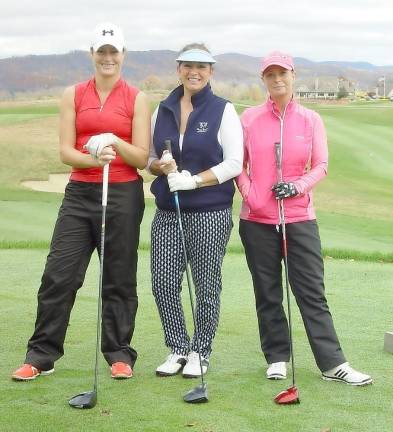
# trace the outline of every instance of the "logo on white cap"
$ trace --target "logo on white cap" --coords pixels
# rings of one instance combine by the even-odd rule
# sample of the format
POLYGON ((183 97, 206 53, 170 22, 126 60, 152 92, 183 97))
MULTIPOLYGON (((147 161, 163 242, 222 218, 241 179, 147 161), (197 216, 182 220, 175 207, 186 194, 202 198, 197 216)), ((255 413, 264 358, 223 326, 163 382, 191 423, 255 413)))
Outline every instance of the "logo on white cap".
POLYGON ((125 43, 123 33, 120 27, 108 22, 102 23, 97 26, 94 32, 93 40, 91 45, 94 51, 97 51, 101 47, 105 45, 110 45, 114 47, 119 51, 123 51, 125 47, 125 43))

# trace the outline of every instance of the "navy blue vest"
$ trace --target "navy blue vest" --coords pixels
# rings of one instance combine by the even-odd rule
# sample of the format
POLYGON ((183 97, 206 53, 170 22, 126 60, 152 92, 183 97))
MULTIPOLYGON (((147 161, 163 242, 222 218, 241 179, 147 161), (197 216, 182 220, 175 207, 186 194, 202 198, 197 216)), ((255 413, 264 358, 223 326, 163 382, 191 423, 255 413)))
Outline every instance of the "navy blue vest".
MULTIPOLYGON (((180 170, 187 170, 194 175, 209 169, 223 161, 223 152, 217 136, 221 123, 222 117, 227 101, 213 94, 209 84, 191 98, 193 109, 188 119, 181 151, 179 147, 180 99, 183 95, 183 86, 177 87, 159 106, 153 137, 153 143, 157 156, 160 157, 165 149, 164 141, 170 139, 172 143, 172 153, 180 170)), ((226 209, 232 206, 234 191, 233 180, 224 183, 188 191, 178 191, 182 210, 189 211, 209 211, 226 209)), ((165 210, 175 210, 173 198, 173 194, 170 193, 166 175, 155 178, 150 191, 155 195, 157 208, 165 210)))

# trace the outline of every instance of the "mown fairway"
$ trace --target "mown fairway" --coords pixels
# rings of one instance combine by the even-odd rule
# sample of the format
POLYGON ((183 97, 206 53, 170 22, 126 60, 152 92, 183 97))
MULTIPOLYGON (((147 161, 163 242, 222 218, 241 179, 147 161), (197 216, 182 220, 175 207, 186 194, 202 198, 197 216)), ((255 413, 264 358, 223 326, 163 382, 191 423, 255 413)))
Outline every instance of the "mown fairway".
MULTIPOLYGON (((92 385, 98 261, 94 256, 85 284, 80 292, 73 312, 65 346, 65 356, 57 362, 55 374, 29 383, 14 383, 9 377, 13 368, 23 360, 26 342, 32 331, 35 314, 35 294, 46 256, 46 250, 0 250, 2 266, 0 299, 2 312, 0 316, 1 363, 0 378, 0 430, 5 432, 100 431, 174 432, 183 431, 206 432, 300 432, 317 432, 329 430, 336 432, 390 432, 393 394, 393 355, 382 351, 384 331, 393 327, 391 310, 393 267, 387 264, 326 260, 327 295, 344 351, 354 366, 373 374, 375 382, 371 387, 355 388, 338 383, 322 381, 313 360, 298 313, 294 314, 294 331, 298 386, 302 404, 295 406, 275 406, 272 398, 289 384, 289 380, 272 382, 265 379, 265 362, 260 353, 251 282, 241 254, 228 254, 225 261, 221 320, 207 377, 210 399, 208 404, 196 406, 186 405, 180 397, 197 383, 179 376, 159 379, 153 372, 167 354, 163 343, 160 323, 150 290, 149 259, 147 250, 140 253, 139 292, 140 303, 134 341, 139 357, 135 369, 135 378, 126 382, 115 382, 109 378, 109 370, 101 358, 99 403, 94 410, 76 411, 67 406, 67 399, 78 392, 90 390, 92 385)), ((186 313, 190 317, 186 294, 183 290, 186 313)))
MULTIPOLYGON (((10 372, 23 361, 26 343, 33 329, 37 291, 61 195, 29 191, 19 186, 22 179, 47 179, 48 173, 65 171, 57 156, 57 109, 55 105, 39 104, 0 106, 0 260, 1 264, 0 319, 0 432, 29 431, 173 431, 218 432, 223 431, 336 432, 392 431, 391 414, 393 406, 393 356, 382 351, 384 331, 393 331, 392 307, 393 251, 393 146, 393 104, 387 103, 380 107, 370 104, 346 106, 315 106, 325 121, 328 130, 330 154, 329 176, 318 186, 315 196, 325 254, 334 258, 346 256, 349 260, 326 258, 326 282, 328 299, 344 351, 354 366, 373 375, 375 382, 373 386, 358 388, 322 381, 313 359, 299 315, 295 312, 295 349, 301 402, 300 406, 278 407, 272 403, 273 396, 288 386, 290 382, 269 382, 264 378, 265 362, 260 353, 251 281, 246 266, 237 232, 238 197, 234 212, 234 228, 224 266, 224 284, 221 321, 207 378, 211 402, 202 406, 186 406, 181 400, 181 395, 197 383, 177 377, 159 380, 154 374, 155 368, 166 356, 159 319, 150 290, 149 250, 149 230, 155 204, 148 198, 142 229, 139 274, 139 290, 140 302, 134 344, 139 353, 134 379, 124 382, 115 382, 109 378, 108 369, 101 359, 99 405, 91 411, 73 411, 67 405, 67 398, 78 392, 90 390, 92 383, 98 261, 93 257, 84 286, 78 296, 66 341, 66 354, 56 365, 56 374, 28 383, 15 383, 10 380, 10 372)), ((188 317, 190 312, 184 297, 188 317)))
MULTIPOLYGON (((393 117, 393 104, 389 102, 382 105, 358 104, 343 106, 313 106, 321 114, 327 126, 329 141, 330 161, 328 177, 318 185, 315 195, 315 200, 325 254, 335 257, 393 261, 393 190, 390 186, 393 182, 393 128, 391 124, 393 117)), ((3 157, 0 161, 0 209, 3 216, 0 221, 1 241, 9 247, 16 242, 25 244, 31 241, 30 246, 48 244, 57 207, 62 196, 29 191, 20 187, 20 181, 28 179, 47 179, 48 173, 63 172, 67 169, 58 161, 57 136, 58 122, 55 105, 0 106, 0 147, 3 157)), ((145 218, 143 238, 148 239, 149 222, 155 205, 147 199, 147 212, 149 217, 145 218)), ((238 235, 233 235, 231 241, 232 250, 241 251, 238 235)), ((237 214, 240 203, 238 198, 235 204, 235 214, 237 214)))
POLYGON ((382 105, 355 105, 338 108, 334 107, 319 107, 319 111, 325 122, 328 131, 330 155, 329 174, 327 179, 320 184, 316 196, 316 200, 323 239, 327 247, 363 251, 370 250, 382 252, 393 252, 393 224, 392 220, 393 204, 393 189, 388 186, 393 184, 393 103, 382 105))

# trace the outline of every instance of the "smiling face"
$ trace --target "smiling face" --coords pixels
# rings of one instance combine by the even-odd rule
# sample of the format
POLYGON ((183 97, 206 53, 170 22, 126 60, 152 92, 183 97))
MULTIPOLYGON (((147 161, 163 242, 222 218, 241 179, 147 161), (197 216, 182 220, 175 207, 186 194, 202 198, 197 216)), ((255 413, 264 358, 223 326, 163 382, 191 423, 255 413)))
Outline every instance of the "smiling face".
POLYGON ((184 92, 192 95, 198 92, 204 88, 208 83, 213 73, 213 69, 210 63, 190 62, 181 62, 177 68, 178 75, 180 80, 184 87, 184 92))
POLYGON ((277 65, 272 65, 266 69, 261 77, 270 95, 273 100, 277 100, 290 99, 293 93, 293 87, 295 76, 295 71, 289 70, 277 65))
POLYGON ((119 52, 116 48, 111 45, 104 45, 96 51, 92 51, 92 58, 96 73, 104 77, 114 77, 120 75, 121 69, 125 56, 123 52, 119 52))

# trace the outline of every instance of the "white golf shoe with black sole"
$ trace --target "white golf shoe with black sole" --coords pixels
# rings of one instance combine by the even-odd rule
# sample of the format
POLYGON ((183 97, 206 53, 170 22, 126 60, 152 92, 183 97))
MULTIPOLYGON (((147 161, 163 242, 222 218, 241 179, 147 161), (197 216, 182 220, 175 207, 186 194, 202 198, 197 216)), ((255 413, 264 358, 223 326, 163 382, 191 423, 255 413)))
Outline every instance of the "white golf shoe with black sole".
MULTIPOLYGON (((184 378, 197 378, 201 376, 201 368, 199 359, 199 355, 197 352, 191 351, 187 358, 187 364, 184 366, 182 374, 184 378)), ((209 365, 209 361, 201 355, 201 360, 202 370, 204 375, 207 373, 209 365)))
POLYGON ((322 373, 322 379, 328 381, 336 381, 345 383, 354 386, 364 386, 372 383, 373 382, 372 378, 368 375, 362 373, 355 370, 346 362, 330 370, 326 371, 322 373))
POLYGON ((187 361, 187 359, 185 356, 176 354, 171 352, 164 363, 157 367, 156 371, 156 375, 164 377, 167 376, 172 376, 178 374, 185 365, 187 361))
POLYGON ((287 378, 287 375, 286 362, 274 362, 276 363, 269 364, 266 373, 266 377, 271 380, 283 380, 287 378))

